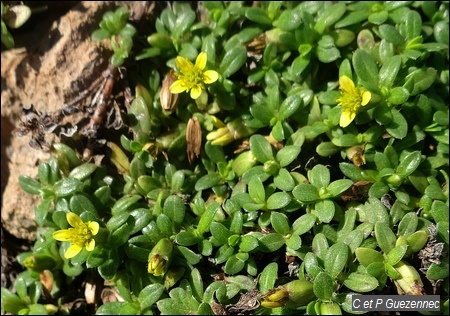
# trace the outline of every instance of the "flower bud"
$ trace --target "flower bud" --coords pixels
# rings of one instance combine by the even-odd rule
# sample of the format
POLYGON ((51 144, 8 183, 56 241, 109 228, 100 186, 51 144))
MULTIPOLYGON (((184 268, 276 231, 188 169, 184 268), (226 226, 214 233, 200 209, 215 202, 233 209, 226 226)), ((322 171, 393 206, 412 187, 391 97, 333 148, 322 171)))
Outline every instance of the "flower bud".
POLYGON ((162 87, 160 91, 160 100, 161 106, 164 111, 173 112, 176 106, 178 100, 179 94, 174 94, 170 92, 169 88, 172 84, 177 78, 173 70, 170 70, 166 75, 163 80, 162 83, 162 87))
POLYGON ((45 270, 53 269, 56 265, 56 261, 51 257, 47 255, 32 255, 25 259, 23 263, 25 267, 33 271, 37 272, 41 272, 45 270))
POLYGON ((165 274, 169 266, 173 248, 172 242, 167 238, 163 238, 154 246, 149 255, 148 262, 148 272, 155 276, 159 276, 165 274))
POLYGON ((395 173, 393 174, 386 179, 388 180, 386 180, 388 184, 396 188, 400 187, 400 186, 403 182, 403 178, 398 174, 395 173))
POLYGON ((194 115, 188 122, 186 130, 186 143, 187 147, 186 149, 189 163, 192 163, 194 159, 194 156, 197 157, 199 156, 201 151, 202 137, 202 133, 200 124, 197 118, 194 115))
POLYGON ((277 161, 271 160, 265 161, 263 169, 265 173, 267 173, 271 175, 274 175, 279 171, 280 167, 279 163, 277 161))
POLYGON ((320 305, 320 315, 342 315, 342 311, 338 303, 334 302, 321 302, 320 305))
POLYGON ((393 281, 396 286, 397 290, 400 295, 424 295, 423 284, 419 274, 416 269, 412 266, 403 261, 401 261, 394 266, 395 270, 400 274, 399 278, 394 280, 393 281))
POLYGON ((234 172, 238 177, 242 176, 245 172, 251 168, 257 163, 257 159, 251 151, 245 151, 241 153, 240 153, 232 163, 232 169, 234 172))
POLYGON ((262 297, 263 301, 261 302, 261 306, 268 308, 272 308, 284 306, 291 307, 298 307, 305 306, 316 297, 313 291, 313 285, 311 282, 304 280, 295 280, 276 288, 270 291, 262 297))

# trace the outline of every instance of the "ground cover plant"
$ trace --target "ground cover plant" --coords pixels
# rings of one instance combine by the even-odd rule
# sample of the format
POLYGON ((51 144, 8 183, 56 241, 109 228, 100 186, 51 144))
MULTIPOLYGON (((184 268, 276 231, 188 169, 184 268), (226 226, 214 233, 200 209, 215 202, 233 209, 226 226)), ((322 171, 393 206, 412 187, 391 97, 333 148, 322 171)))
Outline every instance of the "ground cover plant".
POLYGON ((96 98, 89 130, 66 133, 61 142, 52 144, 53 157, 38 166, 38 177, 20 176, 21 189, 42 199, 35 209, 38 236, 32 250, 17 256, 24 269, 15 280, 15 292, 2 288, 1 311, 16 314, 71 314, 64 297, 65 288, 79 286, 97 314, 305 314, 310 315, 351 314, 351 296, 367 294, 439 294, 442 314, 448 314, 448 160, 449 140, 448 129, 449 66, 448 45, 448 3, 427 1, 358 2, 169 2, 146 34, 131 24, 126 7, 105 13, 92 37, 111 49, 110 71, 96 98), (108 101, 108 90, 118 76, 129 84, 117 110, 108 101), (116 111, 117 130, 101 134, 109 109, 116 111), (90 150, 105 152, 101 162, 90 159, 90 150), (83 153, 71 148, 74 141, 89 145, 83 153))

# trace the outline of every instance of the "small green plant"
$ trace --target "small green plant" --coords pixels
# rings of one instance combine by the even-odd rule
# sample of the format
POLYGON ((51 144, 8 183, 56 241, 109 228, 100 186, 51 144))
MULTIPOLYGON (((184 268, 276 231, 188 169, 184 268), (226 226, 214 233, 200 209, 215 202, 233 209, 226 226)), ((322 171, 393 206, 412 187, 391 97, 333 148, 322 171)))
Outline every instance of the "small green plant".
POLYGON ((37 180, 25 175, 19 178, 22 190, 42 197, 35 209, 39 240, 31 253, 20 257, 25 269, 17 295, 2 289, 2 310, 26 314, 43 301, 47 314, 61 308, 57 301, 64 294, 57 290, 89 275, 98 276, 102 285, 113 287, 121 298, 99 304, 96 314, 220 314, 233 313, 318 315, 352 313, 351 296, 365 294, 440 294, 442 314, 448 313, 448 124, 448 2, 259 2, 256 7, 240 1, 202 3, 173 2, 159 14, 150 35, 128 24, 129 15, 123 7, 105 14, 92 39, 110 39, 113 65, 120 66, 131 56, 139 66, 133 76, 135 94, 127 113, 129 132, 107 139, 107 153, 100 165, 84 161, 64 143, 53 144, 53 157, 39 165, 37 180), (39 300, 39 280, 50 272, 53 276, 51 295, 39 300), (133 35, 147 40, 143 51, 134 53, 133 35))

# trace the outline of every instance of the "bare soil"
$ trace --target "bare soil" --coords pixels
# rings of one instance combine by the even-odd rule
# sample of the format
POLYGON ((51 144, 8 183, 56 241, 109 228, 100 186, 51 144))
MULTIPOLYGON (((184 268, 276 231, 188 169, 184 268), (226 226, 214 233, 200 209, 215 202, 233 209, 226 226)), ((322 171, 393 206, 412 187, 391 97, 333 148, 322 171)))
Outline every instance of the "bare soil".
MULTIPOLYGON (((132 16, 143 16, 143 11, 152 9, 152 2, 100 1, 23 1, 26 5, 35 10, 31 17, 20 29, 10 30, 16 44, 14 49, 8 50, 2 45, 1 60, 1 286, 11 289, 16 275, 25 269, 15 261, 18 254, 31 249, 36 237, 36 224, 34 216, 34 207, 40 203, 40 197, 26 193, 19 186, 19 175, 36 177, 39 163, 50 158, 50 150, 52 142, 61 141, 59 133, 44 133, 37 135, 43 126, 30 126, 26 124, 25 109, 33 108, 37 114, 58 113, 65 106, 77 99, 77 106, 82 109, 86 109, 90 102, 90 98, 79 98, 102 74, 108 67, 111 52, 103 43, 91 41, 91 33, 98 28, 103 14, 107 11, 113 11, 120 6, 126 6, 132 16)), ((64 117, 57 122, 59 126, 70 126, 80 130, 89 120, 90 112, 83 110, 75 114, 64 117)), ((93 313, 85 304, 79 304, 78 314, 93 313)), ((2 3, 12 5, 18 3, 13 1, 6 1, 2 3)), ((76 299, 71 303, 75 307, 76 299)))

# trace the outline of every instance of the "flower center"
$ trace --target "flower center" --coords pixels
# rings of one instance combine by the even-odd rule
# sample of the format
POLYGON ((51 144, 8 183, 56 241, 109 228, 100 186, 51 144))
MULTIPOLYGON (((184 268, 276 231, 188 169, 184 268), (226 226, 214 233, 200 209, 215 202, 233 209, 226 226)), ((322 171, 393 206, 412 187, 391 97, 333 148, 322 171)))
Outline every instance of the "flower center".
POLYGON ((87 225, 83 225, 75 228, 69 228, 70 240, 71 243, 79 245, 81 247, 83 247, 92 239, 93 235, 91 231, 88 227, 87 225))
POLYGON ((342 94, 340 101, 342 105, 343 106, 353 111, 355 111, 361 106, 362 100, 362 95, 360 90, 356 88, 357 89, 352 89, 352 90, 342 94))
POLYGON ((179 76, 179 79, 183 81, 187 88, 191 88, 197 86, 203 86, 203 74, 202 70, 195 66, 190 69, 179 76))

